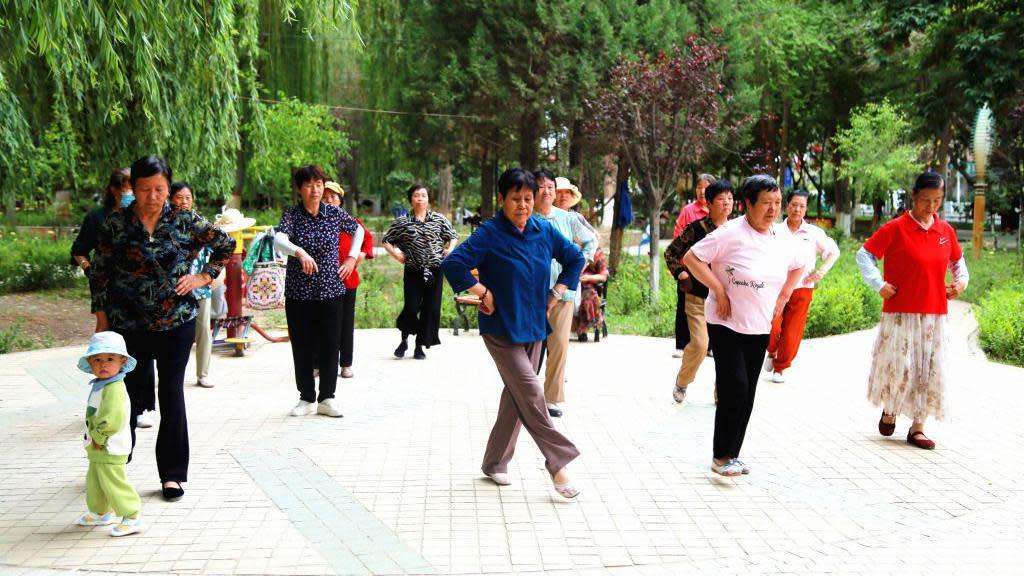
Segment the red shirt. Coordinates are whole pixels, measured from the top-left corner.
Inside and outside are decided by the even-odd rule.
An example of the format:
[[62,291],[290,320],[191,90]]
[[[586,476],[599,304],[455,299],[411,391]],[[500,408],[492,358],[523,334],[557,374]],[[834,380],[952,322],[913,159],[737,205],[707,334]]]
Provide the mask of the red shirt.
[[953,226],[935,216],[932,226],[927,230],[908,213],[885,224],[865,242],[864,248],[878,258],[884,260],[883,279],[897,288],[896,294],[883,302],[883,311],[893,313],[947,314],[947,301],[945,287],[946,272],[951,262],[957,262],[963,256]]
[[[339,264],[343,264],[348,255],[351,248],[353,237],[349,234],[342,232],[339,236]],[[360,250],[369,259],[373,259],[373,237],[369,230],[365,228],[360,219],[356,218],[356,220],[363,229],[364,232],[362,244]],[[359,286],[360,278],[357,269],[355,269],[344,281],[345,288],[350,290],[355,289]]]
[[693,222],[701,219],[709,215],[709,209],[697,201],[695,201],[682,208],[676,222],[673,233],[673,238],[678,237],[687,226]]

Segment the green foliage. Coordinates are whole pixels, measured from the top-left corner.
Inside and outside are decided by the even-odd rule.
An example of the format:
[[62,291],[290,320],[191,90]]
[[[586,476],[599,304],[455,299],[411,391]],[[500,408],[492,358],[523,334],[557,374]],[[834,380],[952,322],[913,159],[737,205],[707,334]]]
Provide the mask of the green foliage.
[[861,278],[854,257],[860,244],[848,241],[841,244],[842,253],[840,259],[822,281],[816,285],[804,332],[804,337],[811,338],[837,334],[841,334],[873,327],[880,319],[882,299],[866,285]]
[[862,199],[884,198],[887,192],[899,188],[909,188],[910,180],[920,166],[916,161],[919,149],[908,143],[910,124],[904,113],[885,99],[880,103],[870,103],[853,111],[850,128],[841,131],[836,138],[838,148],[844,159],[840,174],[849,178]]
[[256,148],[247,168],[249,176],[256,182],[261,205],[287,206],[295,197],[290,181],[292,169],[309,164],[316,164],[322,167],[330,174],[334,174],[337,157],[348,152],[349,144],[342,120],[332,115],[327,106],[306,104],[296,99],[281,95],[282,102],[273,104],[257,103],[263,125],[251,123],[245,127],[251,139],[257,139],[257,133],[261,131],[265,134],[265,141]]
[[970,250],[965,247],[965,257],[970,276],[968,288],[961,296],[962,300],[973,303],[977,303],[986,295],[993,290],[1015,286],[1024,286],[1024,263],[1022,263],[1020,253],[1014,250],[987,250],[983,252],[979,260],[975,260]]
[[79,270],[69,264],[71,241],[34,237],[26,237],[10,232],[0,234],[0,293],[22,292],[74,286],[85,281]]
[[974,308],[979,327],[979,343],[989,358],[1019,366],[1024,366],[1024,283],[1013,286],[994,289],[981,298]]
[[0,328],[0,354],[4,354],[22,350],[30,349],[34,347],[34,341],[25,333],[23,323],[19,321],[8,327]]

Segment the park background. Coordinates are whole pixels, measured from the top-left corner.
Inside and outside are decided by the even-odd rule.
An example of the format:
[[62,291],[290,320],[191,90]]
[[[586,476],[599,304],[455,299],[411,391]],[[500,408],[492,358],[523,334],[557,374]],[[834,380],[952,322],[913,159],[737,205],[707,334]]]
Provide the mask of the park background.
[[[346,189],[345,203],[379,238],[410,181],[422,180],[432,188],[434,207],[454,218],[465,211],[493,215],[495,176],[508,165],[545,166],[573,180],[585,194],[580,209],[599,227],[615,273],[609,287],[608,322],[612,332],[665,336],[672,334],[676,289],[655,251],[638,250],[643,239],[662,249],[680,205],[692,199],[693,181],[703,171],[738,182],[761,170],[811,194],[809,217],[820,219],[843,244],[844,257],[817,291],[807,327],[809,337],[873,327],[881,302],[860,280],[851,257],[862,240],[902,206],[915,174],[927,168],[943,173],[948,184],[944,215],[961,233],[973,278],[965,298],[974,304],[982,347],[991,359],[1024,365],[1024,277],[1019,228],[1024,172],[1024,5],[1011,1],[846,0],[842,1],[465,1],[461,2],[228,0],[172,2],[0,1],[0,188],[5,212],[0,247],[0,352],[79,342],[91,332],[86,281],[67,259],[74,228],[98,202],[109,171],[149,152],[168,157],[177,179],[192,183],[201,213],[210,218],[226,203],[272,225],[294,197],[288,182],[291,168],[308,162],[325,166]],[[400,267],[383,257],[363,265],[357,327],[391,327],[401,303]],[[979,160],[974,154],[976,119],[985,105],[992,112],[991,151],[987,158],[985,248],[975,255],[968,249]],[[624,188],[630,191],[635,221],[615,228]],[[450,326],[455,314],[446,287],[444,324]],[[263,322],[283,326],[283,312],[270,312]]]

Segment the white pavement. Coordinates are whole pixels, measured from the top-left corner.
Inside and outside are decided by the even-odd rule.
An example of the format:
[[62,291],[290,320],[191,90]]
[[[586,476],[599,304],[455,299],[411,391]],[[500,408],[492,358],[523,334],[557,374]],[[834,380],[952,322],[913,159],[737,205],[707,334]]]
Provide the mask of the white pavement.
[[927,427],[938,448],[927,452],[906,445],[907,420],[890,439],[877,435],[878,411],[864,400],[873,330],[805,342],[785,385],[762,380],[743,455],[754,474],[727,480],[710,473],[713,361],[706,362],[683,407],[670,400],[676,365],[670,340],[614,335],[601,342],[570,346],[567,414],[557,423],[583,452],[571,469],[582,493],[577,502],[556,502],[539,453],[524,430],[510,472],[514,485],[500,489],[482,478],[478,468],[501,388],[499,378],[478,336],[442,334],[443,345],[428,351],[428,361],[394,360],[395,331],[357,332],[355,379],[338,381],[345,418],[285,416],[296,400],[288,344],[258,344],[245,358],[214,357],[215,389],[187,386],[192,460],[185,498],[174,504],[160,500],[153,451],[156,429],[139,431],[139,445],[128,475],[143,496],[147,532],[119,540],[72,523],[84,509],[85,455],[79,443],[86,379],[74,366],[80,347],[4,355],[0,364],[0,574],[22,574],[100,571],[194,574],[558,573],[669,574],[883,574],[1024,574],[1024,426],[1024,370],[990,363],[967,345],[971,322],[964,305],[955,307],[950,420]]

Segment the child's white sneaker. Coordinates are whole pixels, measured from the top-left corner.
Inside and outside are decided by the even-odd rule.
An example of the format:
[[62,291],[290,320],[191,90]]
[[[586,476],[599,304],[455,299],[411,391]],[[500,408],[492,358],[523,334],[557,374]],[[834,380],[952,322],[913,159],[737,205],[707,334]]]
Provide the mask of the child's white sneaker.
[[81,526],[104,526],[116,523],[120,521],[120,517],[116,516],[113,512],[109,512],[102,515],[97,515],[91,512],[87,512],[78,519],[77,524]]
[[116,537],[124,536],[141,532],[143,527],[142,517],[140,513],[136,518],[125,518],[111,530],[111,536]]

